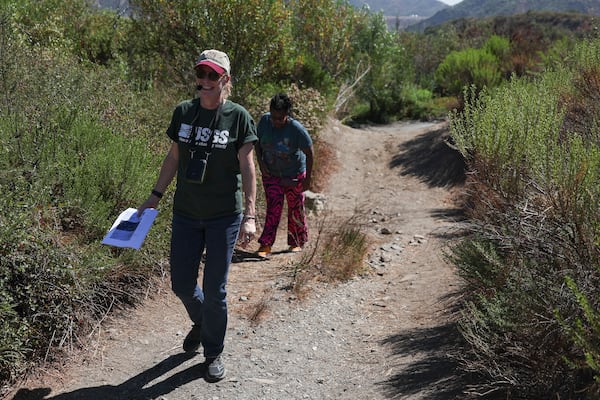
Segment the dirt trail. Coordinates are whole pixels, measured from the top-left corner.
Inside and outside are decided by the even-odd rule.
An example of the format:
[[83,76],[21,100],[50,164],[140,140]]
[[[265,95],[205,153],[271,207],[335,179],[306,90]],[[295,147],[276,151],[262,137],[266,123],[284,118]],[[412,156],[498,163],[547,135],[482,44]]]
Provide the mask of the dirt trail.
[[[381,127],[353,129],[331,120],[321,137],[334,148],[339,167],[326,192],[326,212],[311,219],[311,240],[316,234],[316,226],[325,216],[334,222],[358,215],[373,242],[368,261],[372,273],[338,285],[314,285],[305,300],[298,300],[286,289],[290,282],[290,267],[301,254],[277,253],[266,262],[246,253],[237,253],[231,271],[229,290],[230,319],[224,354],[228,374],[225,380],[211,385],[202,379],[202,355],[191,357],[182,353],[181,343],[190,326],[183,308],[170,292],[167,284],[157,289],[158,293],[127,317],[109,322],[97,333],[90,351],[62,370],[46,370],[37,378],[25,382],[7,398],[12,400],[203,399],[431,399],[442,400],[460,398],[461,382],[453,375],[454,364],[447,355],[453,348],[456,334],[449,308],[458,289],[458,280],[452,267],[444,262],[442,253],[456,227],[457,211],[450,201],[452,187],[460,187],[462,180],[461,163],[457,156],[441,139],[447,128],[447,123],[398,123]],[[274,250],[285,249],[285,233],[281,229]],[[258,325],[252,322],[251,314],[261,307],[265,309]]]

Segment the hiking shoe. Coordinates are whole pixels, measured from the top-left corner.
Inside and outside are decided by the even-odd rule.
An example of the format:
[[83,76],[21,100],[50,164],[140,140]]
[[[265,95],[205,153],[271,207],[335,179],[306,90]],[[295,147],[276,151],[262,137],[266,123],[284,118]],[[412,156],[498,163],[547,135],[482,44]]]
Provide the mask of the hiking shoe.
[[296,252],[300,252],[304,249],[302,247],[298,246],[290,246],[288,250],[289,252],[298,253]]
[[271,246],[261,245],[257,253],[258,256],[261,257],[266,257],[270,255],[271,253]]
[[194,324],[189,332],[185,338],[183,344],[183,350],[188,353],[195,352],[199,347],[201,343],[201,325],[197,324]]
[[219,356],[207,358],[205,363],[207,367],[205,375],[205,380],[211,383],[217,382],[223,379],[226,374],[226,370],[220,354]]

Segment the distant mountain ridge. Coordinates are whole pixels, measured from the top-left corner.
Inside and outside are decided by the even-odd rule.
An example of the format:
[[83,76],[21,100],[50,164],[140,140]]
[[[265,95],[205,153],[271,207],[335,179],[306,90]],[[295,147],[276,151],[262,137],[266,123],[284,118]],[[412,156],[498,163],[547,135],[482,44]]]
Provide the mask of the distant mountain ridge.
[[368,5],[373,13],[383,12],[384,15],[390,17],[423,17],[427,18],[432,16],[442,10],[449,7],[447,4],[437,0],[350,0],[349,3],[358,8],[360,8],[364,5]]
[[430,26],[438,25],[453,20],[464,18],[480,18],[493,16],[521,14],[531,11],[574,12],[585,14],[596,15],[600,15],[600,0],[464,0],[454,6],[444,8],[429,18],[421,21],[407,28],[412,31],[421,31]]

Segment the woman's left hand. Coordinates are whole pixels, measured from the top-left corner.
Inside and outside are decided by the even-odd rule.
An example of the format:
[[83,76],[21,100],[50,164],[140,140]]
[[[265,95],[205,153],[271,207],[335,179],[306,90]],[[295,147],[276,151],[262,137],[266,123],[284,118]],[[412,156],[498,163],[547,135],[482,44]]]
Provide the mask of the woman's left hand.
[[310,189],[311,179],[310,177],[306,177],[302,182],[302,187],[303,191],[306,191]]
[[246,248],[249,243],[255,238],[256,230],[255,219],[250,219],[244,218],[244,219],[240,228],[239,239],[240,244],[242,248]]

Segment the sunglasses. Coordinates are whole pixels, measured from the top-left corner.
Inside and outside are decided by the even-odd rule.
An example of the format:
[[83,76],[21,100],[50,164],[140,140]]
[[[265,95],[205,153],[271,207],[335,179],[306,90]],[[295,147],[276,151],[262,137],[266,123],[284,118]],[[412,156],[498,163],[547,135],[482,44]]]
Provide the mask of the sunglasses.
[[216,72],[212,70],[208,71],[208,72],[202,69],[197,69],[196,72],[196,77],[200,79],[203,79],[208,78],[209,80],[214,82],[219,80],[220,79],[222,75],[221,75]]

